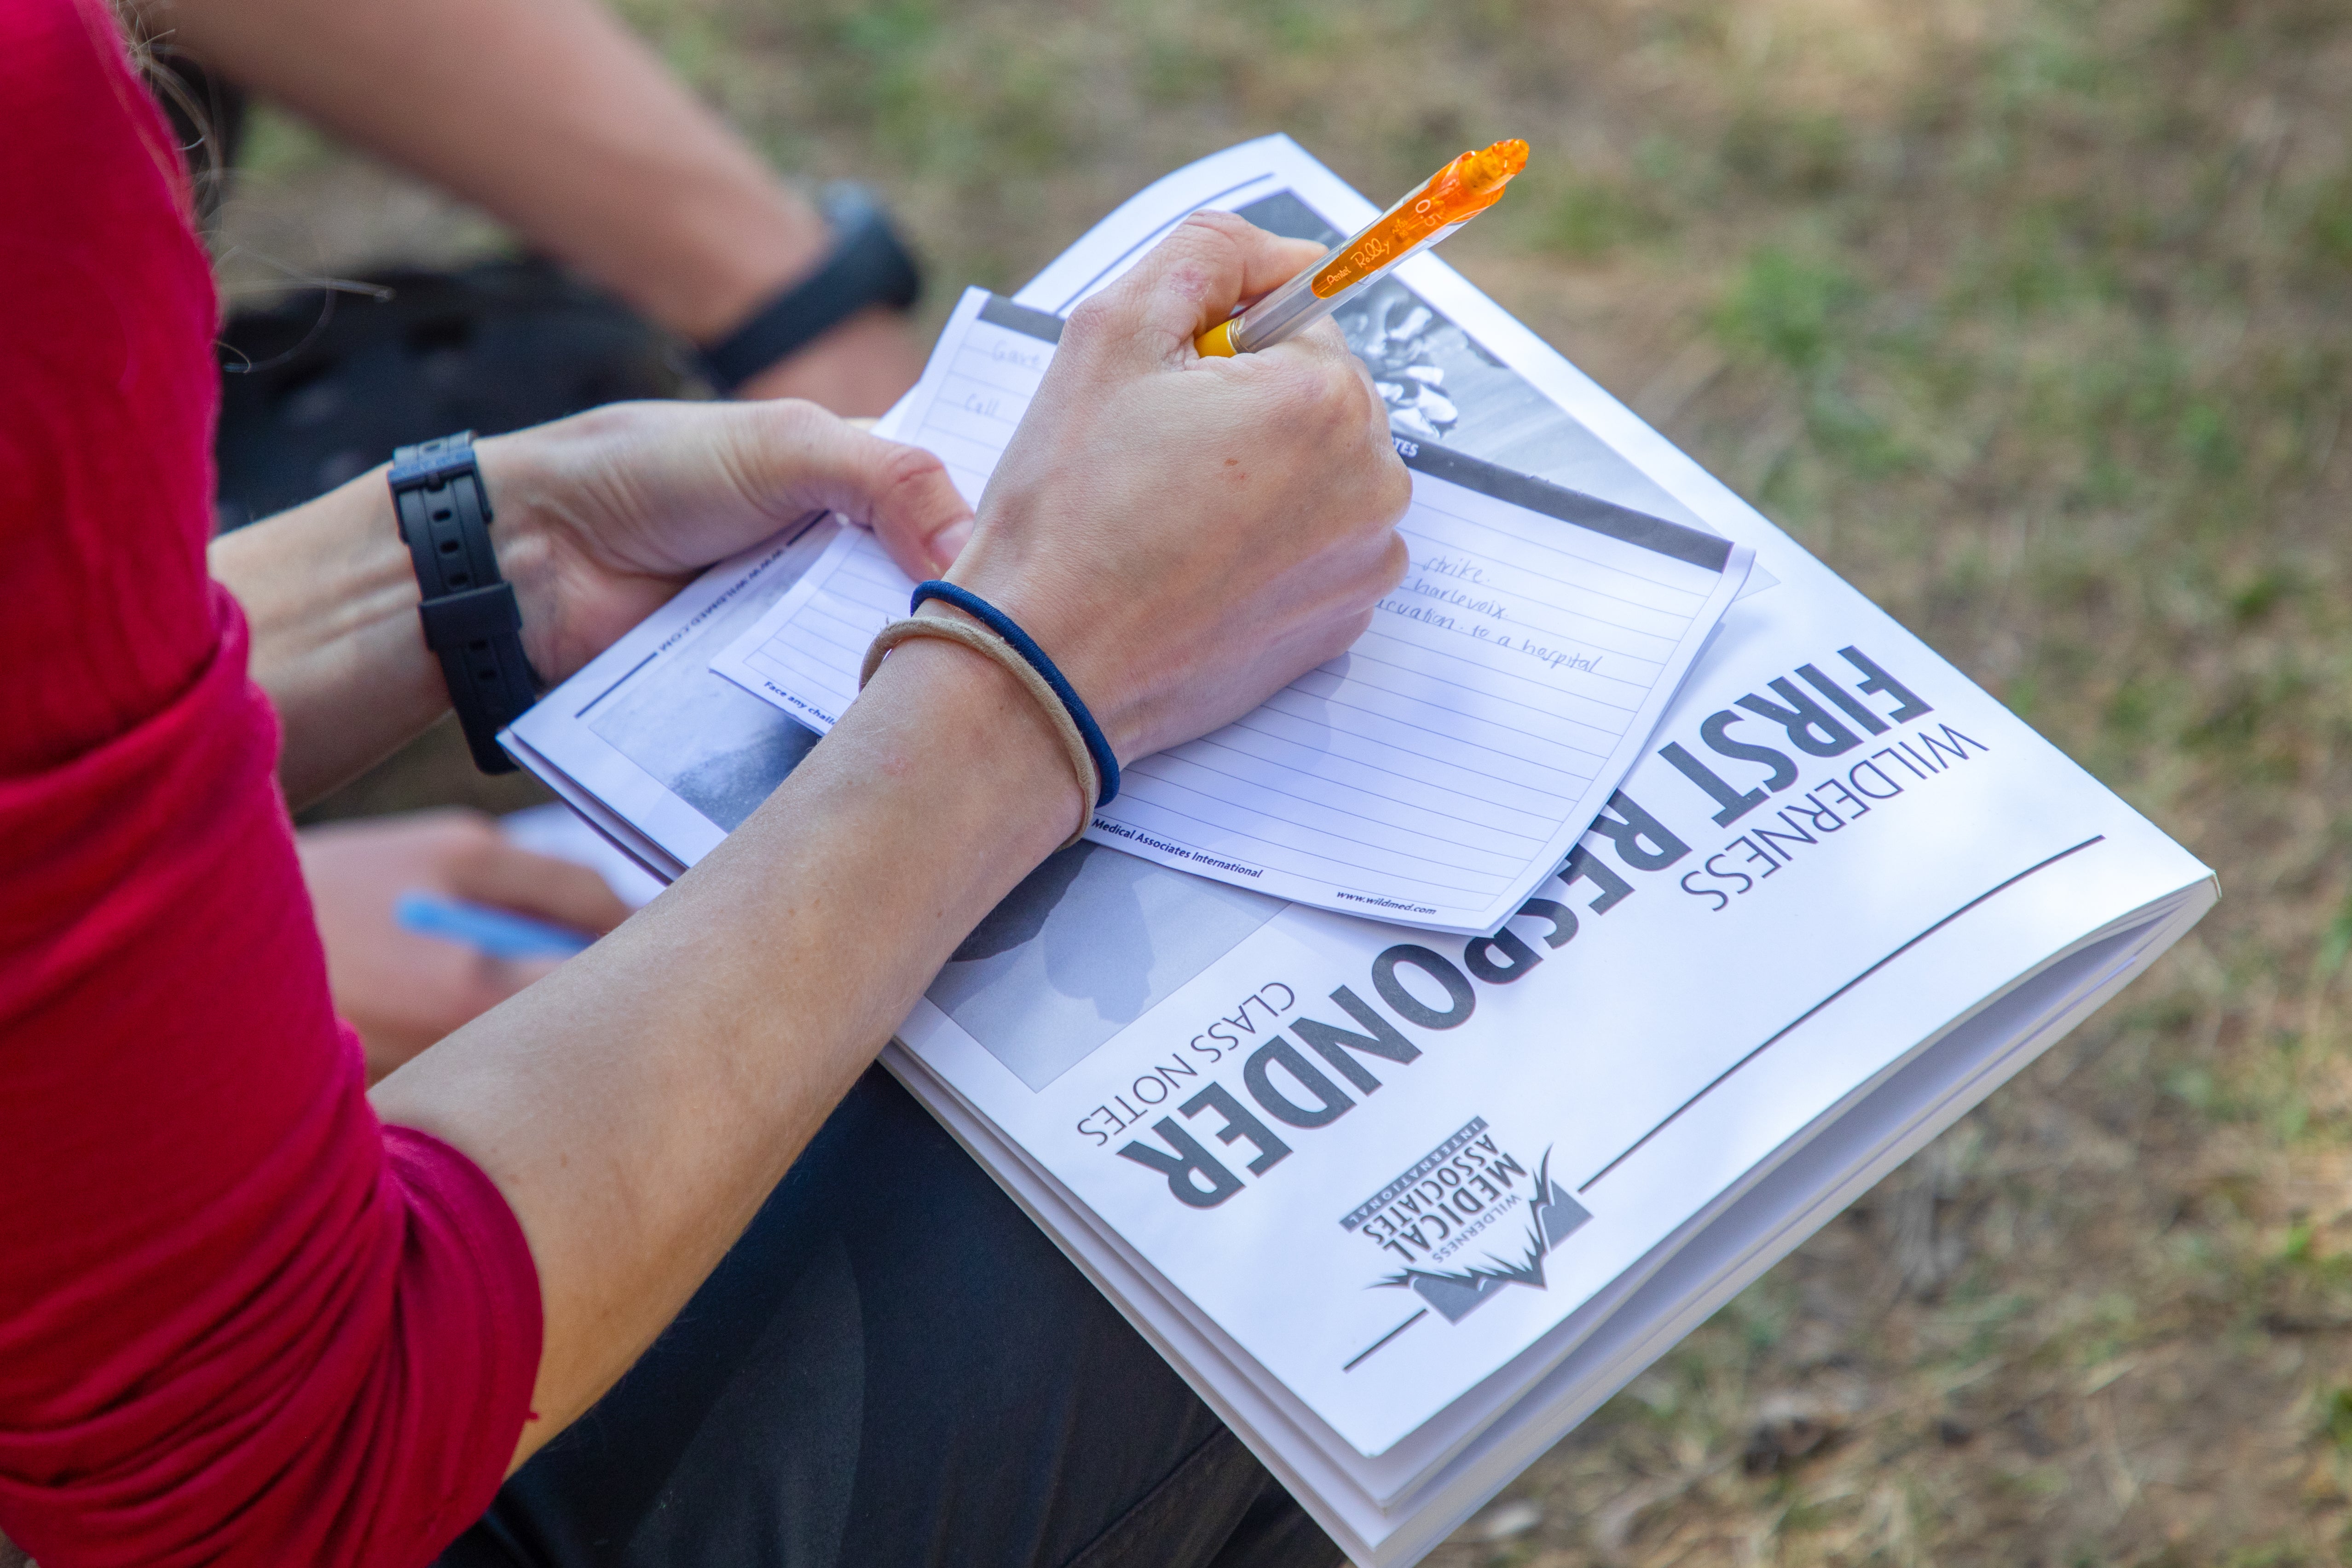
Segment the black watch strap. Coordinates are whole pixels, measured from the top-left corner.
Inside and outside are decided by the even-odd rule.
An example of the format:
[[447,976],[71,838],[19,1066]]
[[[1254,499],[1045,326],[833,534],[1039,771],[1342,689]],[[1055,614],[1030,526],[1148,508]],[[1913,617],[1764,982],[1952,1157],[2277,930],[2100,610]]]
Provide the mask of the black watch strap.
[[388,477],[396,511],[422,592],[420,610],[426,643],[439,658],[450,697],[478,768],[489,774],[514,771],[515,765],[498,746],[496,734],[535,702],[538,684],[520,640],[520,616],[513,590],[499,573],[488,532],[492,513],[467,431],[395,450]]
[[744,383],[870,304],[904,309],[913,304],[920,290],[919,271],[871,192],[850,182],[826,187],[820,203],[835,237],[833,249],[816,271],[767,301],[724,338],[700,351],[704,374],[721,395],[731,395]]

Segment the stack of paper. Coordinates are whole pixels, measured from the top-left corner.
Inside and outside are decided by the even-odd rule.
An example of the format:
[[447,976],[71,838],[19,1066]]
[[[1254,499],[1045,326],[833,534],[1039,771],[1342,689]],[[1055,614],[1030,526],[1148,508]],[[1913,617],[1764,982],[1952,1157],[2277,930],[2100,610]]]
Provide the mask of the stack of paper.
[[[1501,599],[1512,642],[1468,650],[1487,699],[1540,625],[1603,672],[1643,644],[1600,650],[1589,592],[1633,574],[1690,595],[1649,544],[1709,536],[1727,546],[1716,565],[1665,552],[1713,602],[1752,550],[1748,587],[1693,659],[1707,605],[1660,630],[1626,720],[1576,763],[1547,749],[1597,686],[1539,673],[1542,717],[1511,721],[1505,784],[1581,798],[1557,808],[1465,778],[1464,729],[1407,763],[1380,745],[1398,731],[1306,707],[1363,683],[1391,725],[1420,694],[1360,656],[1305,679],[1234,729],[1153,763],[1136,804],[1032,875],[961,947],[883,1058],[1363,1565],[1411,1563],[1681,1334],[2154,961],[2213,900],[2207,870],[1439,262],[1422,256],[1342,317],[1415,463],[1415,592],[1395,599],[1475,626],[1478,598]],[[593,823],[661,874],[677,875],[740,822],[814,741],[776,701],[821,722],[845,700],[825,637],[849,647],[905,603],[857,538],[819,524],[711,573],[516,724],[509,747]],[[1283,232],[1321,238],[1370,218],[1373,207],[1284,138],[1207,158],[1134,197],[1017,295],[1020,308],[968,300],[926,385],[898,415],[975,486],[1003,436],[955,421],[1030,384],[977,391],[974,355],[1020,354],[1034,373],[1058,318],[1195,208],[1229,207]],[[1454,829],[1442,854],[1420,816],[1386,820],[1374,877],[1337,876],[1325,859],[1363,761],[1496,809],[1478,833],[1593,825],[1521,882],[1504,838]],[[1392,668],[1461,653],[1458,632],[1394,610],[1380,618]],[[1368,889],[1412,903],[1416,927],[1336,912]],[[1498,593],[1446,597],[1454,562],[1495,574]],[[1275,805],[1276,765],[1305,783],[1315,814]],[[1180,829],[1181,788],[1217,800]],[[1391,784],[1378,810],[1433,805]],[[1163,842],[1150,857],[1113,820]]]

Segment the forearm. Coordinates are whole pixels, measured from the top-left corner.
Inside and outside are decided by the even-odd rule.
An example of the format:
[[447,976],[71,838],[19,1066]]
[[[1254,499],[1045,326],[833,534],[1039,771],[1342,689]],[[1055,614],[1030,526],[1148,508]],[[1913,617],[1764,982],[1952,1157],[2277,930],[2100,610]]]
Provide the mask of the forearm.
[[959,647],[919,640],[893,655],[866,695],[757,814],[667,894],[595,948],[394,1073],[374,1093],[385,1119],[426,1130],[468,1152],[500,1186],[520,1219],[541,1271],[547,1337],[534,1406],[544,1419],[526,1434],[517,1460],[593,1402],[680,1308],[970,928],[1067,832],[1079,801],[1066,761],[1031,700],[997,668]]
[[420,595],[408,552],[399,536],[383,475],[375,472],[255,526],[224,535],[209,547],[211,572],[238,600],[252,629],[250,673],[270,698],[283,731],[279,773],[287,798],[298,806],[355,776],[433,723],[449,706],[442,672],[425,644],[417,610]]
[[823,217],[773,178],[747,146],[677,83],[648,48],[593,0],[385,0],[361,5],[322,0],[151,0],[142,10],[149,27],[235,79],[374,150],[499,216],[535,245],[578,267],[660,324],[698,342],[723,333],[773,291],[812,267],[829,243]]

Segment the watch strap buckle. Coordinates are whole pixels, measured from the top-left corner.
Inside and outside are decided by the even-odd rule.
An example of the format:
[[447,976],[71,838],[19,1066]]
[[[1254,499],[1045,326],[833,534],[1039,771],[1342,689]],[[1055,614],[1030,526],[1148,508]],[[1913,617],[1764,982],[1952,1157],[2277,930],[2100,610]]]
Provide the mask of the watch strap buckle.
[[441,488],[451,476],[479,473],[472,448],[473,432],[469,430],[395,449],[387,479],[395,496],[409,490]]

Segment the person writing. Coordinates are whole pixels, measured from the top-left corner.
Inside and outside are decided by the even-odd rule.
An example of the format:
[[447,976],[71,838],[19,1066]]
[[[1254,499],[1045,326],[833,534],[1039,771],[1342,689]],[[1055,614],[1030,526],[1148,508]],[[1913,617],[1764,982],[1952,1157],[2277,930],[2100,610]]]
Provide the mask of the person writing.
[[[0,1528],[44,1563],[429,1563],[468,1531],[470,1561],[568,1559],[561,1513],[516,1514],[478,1537],[500,1480],[596,1407],[712,1276],[959,939],[1091,808],[1052,712],[1000,661],[929,635],[901,643],[841,724],[724,847],[594,948],[365,1089],[356,1043],[334,1021],[286,815],[437,718],[447,700],[382,471],[206,548],[213,293],[177,160],[100,0],[19,0],[0,11],[0,79],[17,127],[0,162],[0,277],[19,316],[0,372],[0,513],[11,521],[0,752],[0,842],[9,847],[0,958]],[[710,563],[825,506],[904,542],[971,529],[950,574],[1048,649],[1123,761],[1213,729],[1353,641],[1405,562],[1394,528],[1409,492],[1378,398],[1329,326],[1261,356],[1204,363],[1191,338],[1313,258],[1231,218],[1196,218],[1074,319],[1053,373],[974,517],[929,455],[859,434],[809,405],[622,405],[481,444],[477,458],[531,667],[558,681]],[[1081,1389],[1040,1434],[981,1432],[959,1470],[912,1396],[867,1407],[890,1369],[866,1356],[846,1488],[766,1495],[776,1539],[826,1541],[838,1561],[1230,1560],[1263,1479],[1232,1497],[1150,1406],[1087,1420]],[[870,1458],[943,1488],[914,1506],[864,1489]],[[781,1295],[823,1306],[818,1262]],[[787,1547],[745,1541],[734,1562],[781,1561]],[[792,1362],[795,1316],[758,1353]],[[967,1280],[931,1281],[944,1322]],[[1093,1487],[1094,1447],[1122,1474]]]

